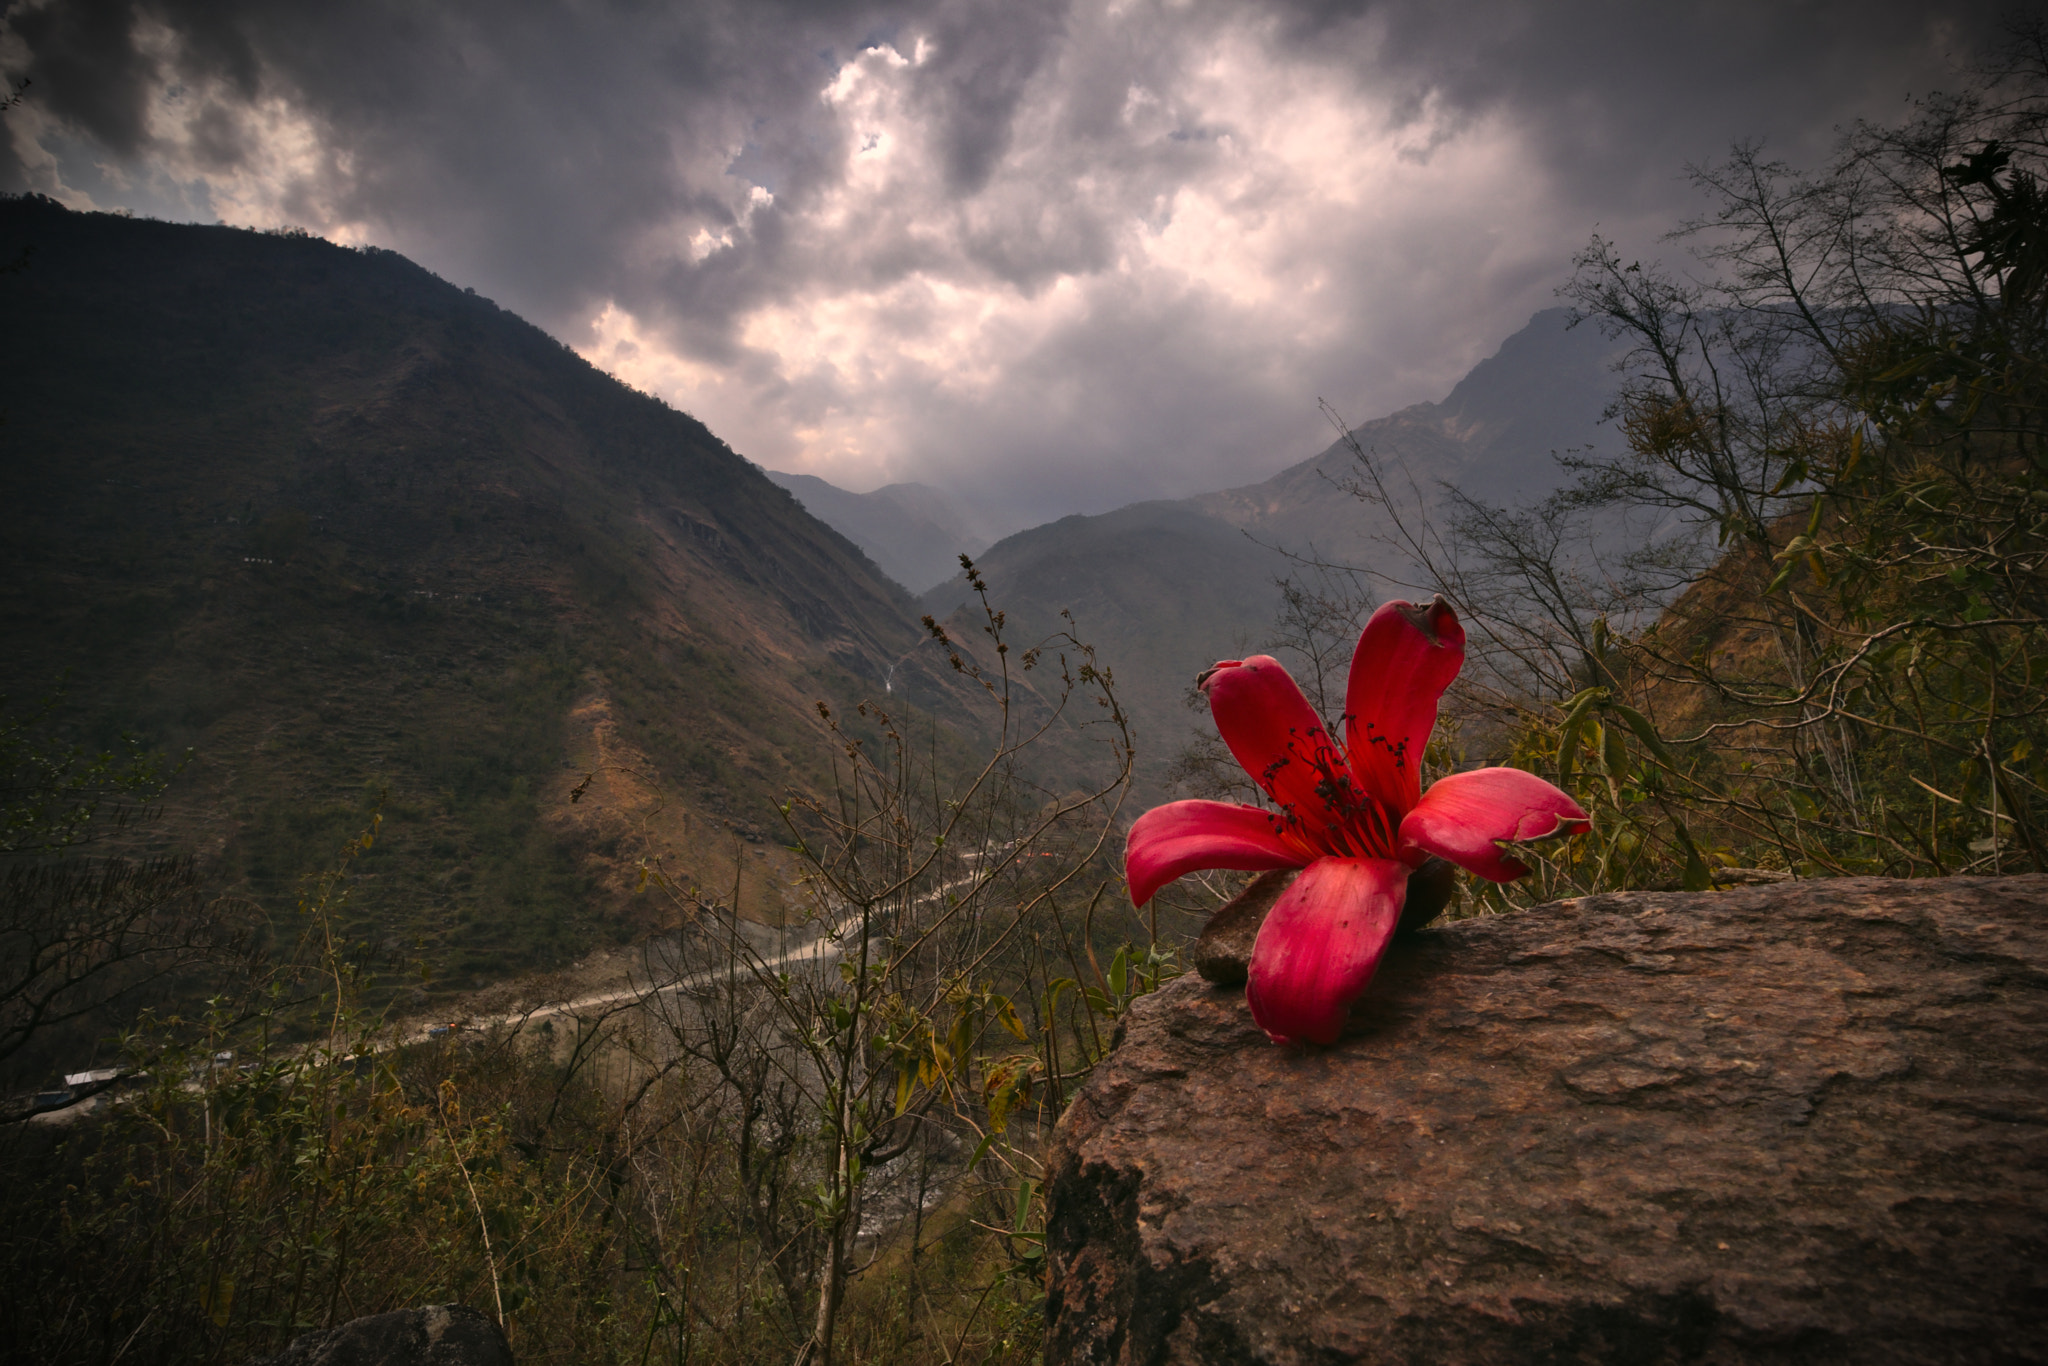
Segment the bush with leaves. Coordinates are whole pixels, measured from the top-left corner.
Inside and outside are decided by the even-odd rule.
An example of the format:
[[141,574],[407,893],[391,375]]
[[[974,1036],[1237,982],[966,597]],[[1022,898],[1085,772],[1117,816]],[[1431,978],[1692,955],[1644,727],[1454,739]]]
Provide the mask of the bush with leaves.
[[1713,209],[1670,235],[1693,256],[1686,271],[1632,258],[1595,236],[1565,291],[1578,321],[1629,343],[1610,416],[1627,441],[1619,456],[1564,453],[1568,485],[1535,507],[1502,508],[1454,488],[1430,498],[1356,442],[1355,491],[1380,508],[1415,587],[1446,594],[1467,624],[1472,658],[1452,702],[1487,755],[1555,774],[1595,817],[1595,837],[1529,859],[1541,872],[1512,894],[1519,899],[1618,886],[1690,886],[1798,875],[2011,872],[2048,867],[2048,331],[2048,28],[2013,28],[2000,57],[1959,94],[1927,96],[1900,126],[1856,125],[1821,171],[1799,174],[1749,143],[1691,174]]
[[[1143,946],[1101,944],[1100,907],[1118,906],[1115,833],[1131,770],[1132,744],[1111,675],[1070,631],[1015,654],[972,562],[963,563],[982,610],[981,642],[959,642],[928,618],[928,635],[991,709],[994,744],[977,770],[953,774],[908,720],[865,702],[846,718],[818,708],[842,746],[833,789],[824,799],[793,796],[782,811],[813,905],[799,951],[752,945],[731,903],[649,871],[701,933],[684,937],[653,983],[704,983],[666,1017],[672,1044],[732,1116],[749,1199],[736,1213],[752,1229],[800,1362],[829,1364],[838,1346],[840,1305],[849,1285],[875,1264],[884,1247],[868,1234],[877,1199],[900,1209],[911,1226],[911,1280],[926,1206],[936,1185],[956,1187],[973,1220],[1008,1249],[1011,1302],[1032,1301],[1041,1257],[1037,1154],[1043,1131],[1107,1045],[1108,1023],[1172,970],[1154,923],[1141,926]],[[1023,759],[1056,726],[1101,736],[1102,771],[1085,784],[1054,791],[1026,780]]]
[[[1173,971],[1154,924],[1125,920],[1112,847],[1131,751],[1109,673],[1071,635],[1013,654],[998,611],[973,649],[931,630],[995,717],[995,745],[977,770],[956,770],[925,724],[866,705],[830,718],[844,744],[838,785],[824,796],[793,795],[785,812],[794,849],[809,868],[810,919],[775,927],[747,921],[737,895],[679,883],[650,863],[648,882],[682,913],[670,933],[648,941],[630,984],[457,1027],[402,1026],[363,1008],[383,994],[345,932],[349,872],[376,835],[374,825],[302,899],[300,943],[255,997],[221,995],[198,1018],[149,1020],[125,1045],[140,1081],[85,1116],[0,1130],[0,1175],[11,1191],[10,1238],[0,1242],[0,1355],[39,1362],[237,1362],[351,1317],[418,1303],[459,1299],[501,1320],[522,1362],[1008,1361],[1035,1359],[1043,1267],[1038,1155],[1047,1127],[1108,1044],[1116,1017]],[[1022,777],[1027,749],[1054,724],[1104,736],[1102,774],[1088,789],[1042,789]]]
[[[92,1057],[101,1037],[124,1028],[140,1010],[174,988],[200,993],[254,967],[261,947],[261,921],[247,903],[216,894],[192,856],[152,848],[149,816],[177,770],[128,737],[118,750],[92,751],[55,739],[54,699],[26,716],[0,710],[0,1095],[37,1084]],[[90,1087],[37,1100],[15,1095],[0,1107],[0,1122],[17,1122],[90,1096]]]

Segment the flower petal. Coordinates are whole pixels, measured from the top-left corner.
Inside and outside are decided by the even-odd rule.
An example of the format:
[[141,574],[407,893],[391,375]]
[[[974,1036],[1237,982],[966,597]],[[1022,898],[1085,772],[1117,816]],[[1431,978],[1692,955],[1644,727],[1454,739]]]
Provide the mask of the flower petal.
[[1539,839],[1563,833],[1580,834],[1591,828],[1588,816],[1570,796],[1543,779],[1519,769],[1498,767],[1447,775],[1433,784],[1400,824],[1402,855],[1420,851],[1440,856],[1471,872],[1498,882],[1510,881],[1529,871],[1520,863],[1504,856],[1496,842]]
[[1383,604],[1368,621],[1356,647],[1347,682],[1345,740],[1353,774],[1363,790],[1397,814],[1415,807],[1420,789],[1420,765],[1436,720],[1438,699],[1462,668],[1465,634],[1451,607],[1439,596],[1423,607],[1399,600]]
[[1299,817],[1308,832],[1320,831],[1330,823],[1332,809],[1356,802],[1349,766],[1321,720],[1283,666],[1270,656],[1255,656],[1244,660],[1221,662],[1200,680],[1219,732],[1237,761],[1284,810]]
[[1126,873],[1134,906],[1144,904],[1164,885],[1187,872],[1210,869],[1260,871],[1300,866],[1310,859],[1297,845],[1280,837],[1281,818],[1257,807],[1188,799],[1147,810],[1133,825],[1127,840]]
[[1310,864],[1279,899],[1260,927],[1250,962],[1246,996],[1255,1020],[1275,1042],[1335,1042],[1346,1020],[1350,1005],[1369,985],[1399,921],[1410,868],[1390,859],[1322,858]]

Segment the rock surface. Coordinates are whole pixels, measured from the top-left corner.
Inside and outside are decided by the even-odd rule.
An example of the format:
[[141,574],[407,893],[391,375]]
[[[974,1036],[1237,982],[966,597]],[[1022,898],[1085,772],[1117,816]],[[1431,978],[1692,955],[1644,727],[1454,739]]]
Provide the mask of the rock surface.
[[[1248,981],[1250,961],[1263,921],[1301,870],[1290,868],[1262,873],[1211,915],[1190,954],[1192,965],[1203,979],[1218,986],[1242,986]],[[1409,877],[1398,935],[1409,936],[1433,922],[1453,900],[1456,890],[1456,867],[1440,857],[1430,857]]]
[[302,1335],[280,1354],[254,1362],[249,1366],[513,1366],[513,1356],[501,1329],[485,1315],[458,1303],[395,1311],[352,1320],[333,1329]]
[[1057,1129],[1048,1169],[1049,1363],[2048,1362],[2048,877],[1922,881],[1838,880],[1715,893],[1637,893],[1589,898],[1428,930],[1398,945],[1337,1046],[1304,1052],[1273,1047],[1251,1021],[1240,993],[1185,976],[1142,1002]]
[[1192,964],[1201,978],[1217,986],[1242,986],[1248,981],[1248,965],[1263,919],[1298,874],[1297,868],[1263,872],[1242,891],[1211,915],[1190,954]]

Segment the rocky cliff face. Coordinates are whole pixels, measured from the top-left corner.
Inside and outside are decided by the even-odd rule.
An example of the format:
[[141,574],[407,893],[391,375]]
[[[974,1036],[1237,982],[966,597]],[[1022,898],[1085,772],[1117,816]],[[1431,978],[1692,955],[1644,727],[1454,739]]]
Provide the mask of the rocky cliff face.
[[1848,879],[1733,892],[1599,896],[1424,932],[1395,952],[1338,1046],[1303,1053],[1270,1046],[1251,1022],[1239,992],[1186,976],[1133,1009],[1123,1039],[1061,1121],[1049,1171],[1050,1363],[1567,1362],[2021,1362],[2048,1358],[2048,876],[1910,883]]

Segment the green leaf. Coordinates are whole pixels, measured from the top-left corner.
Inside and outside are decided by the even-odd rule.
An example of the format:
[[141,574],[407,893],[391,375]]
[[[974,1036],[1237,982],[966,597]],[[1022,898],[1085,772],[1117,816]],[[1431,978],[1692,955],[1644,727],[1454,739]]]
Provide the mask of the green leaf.
[[1795,459],[1788,464],[1780,478],[1770,492],[1770,496],[1778,496],[1806,477],[1808,471],[1806,461]]
[[201,1304],[217,1327],[225,1327],[229,1320],[235,1295],[236,1283],[232,1277],[221,1276],[201,1287],[199,1293]]
[[1675,827],[1676,837],[1685,854],[1685,865],[1682,876],[1682,887],[1688,891],[1703,891],[1712,890],[1713,884],[1710,871],[1683,822],[1676,822]]
[[1837,477],[1845,481],[1859,465],[1863,452],[1863,433],[1860,427],[1852,432],[1850,454]]
[[1795,560],[1812,547],[1813,539],[1810,534],[1801,534],[1794,537],[1780,550],[1774,554],[1773,559],[1779,561]]
[[995,1134],[991,1132],[983,1137],[972,1154],[966,1169],[970,1173],[974,1171],[987,1152],[993,1141]]
[[1013,1235],[1021,1237],[1026,1236],[1032,1199],[1035,1193],[1037,1184],[1034,1179],[1026,1177],[1019,1180],[1016,1193],[1016,1211],[1012,1231]]
[[1601,727],[1601,746],[1603,763],[1608,777],[1617,784],[1627,781],[1630,771],[1630,767],[1622,732],[1618,727]]
[[1581,733],[1591,709],[1606,696],[1606,688],[1594,687],[1582,690],[1567,703],[1566,715],[1561,727],[1559,745],[1559,788],[1570,790]]
[[1648,720],[1640,711],[1625,704],[1614,703],[1611,710],[1659,760],[1672,767],[1676,767],[1676,758]]

